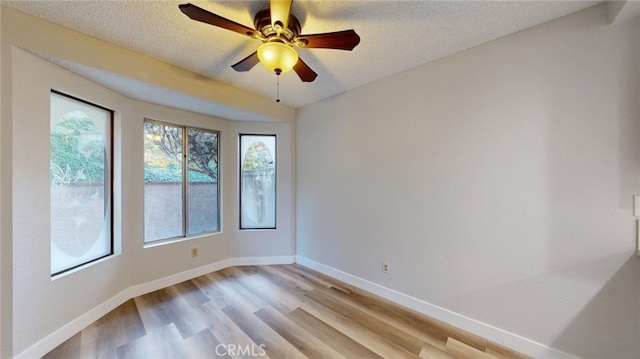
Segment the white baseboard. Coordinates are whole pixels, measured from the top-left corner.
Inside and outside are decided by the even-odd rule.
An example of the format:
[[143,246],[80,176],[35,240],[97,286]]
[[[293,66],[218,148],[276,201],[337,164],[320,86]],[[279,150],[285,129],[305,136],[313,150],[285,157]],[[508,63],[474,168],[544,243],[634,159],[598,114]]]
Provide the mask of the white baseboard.
[[257,265],[267,265],[290,264],[295,263],[295,256],[294,255],[290,256],[283,256],[261,257],[245,257],[233,258],[233,262],[232,266]]
[[147,293],[157,290],[216,271],[233,266],[290,264],[295,262],[295,256],[276,256],[272,257],[236,257],[226,259],[148,282],[132,286],[119,293],[42,339],[21,353],[14,358],[40,358],[97,320],[128,300]]
[[21,353],[15,356],[15,358],[40,358],[86,327],[114,309],[129,299],[127,292],[129,290],[124,290],[106,301],[100,304],[88,312],[82,315],[39,341]]
[[578,359],[576,357],[520,336],[492,326],[419,299],[345,272],[301,256],[296,256],[296,262],[326,275],[332,277],[406,307],[464,330],[535,358],[554,359]]

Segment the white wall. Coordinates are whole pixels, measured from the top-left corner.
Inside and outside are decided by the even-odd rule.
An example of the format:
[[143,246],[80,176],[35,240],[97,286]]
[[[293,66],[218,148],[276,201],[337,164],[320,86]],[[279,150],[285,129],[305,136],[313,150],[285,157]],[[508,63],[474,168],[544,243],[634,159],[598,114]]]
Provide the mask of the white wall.
[[[10,121],[5,121],[4,118],[10,118],[11,108],[10,102],[5,95],[5,88],[10,88],[11,84],[10,80],[8,62],[0,55],[0,357],[9,357],[11,352],[12,335],[12,302],[11,298],[12,276],[12,242],[5,238],[10,238],[11,228],[10,206],[11,200],[10,187],[4,185],[11,182],[11,172],[9,167],[10,159],[10,139],[5,138],[4,134],[10,130]],[[9,47],[4,41],[0,41],[0,53],[10,52]],[[3,6],[0,6],[0,20],[2,15]]]
[[[295,172],[293,166],[294,124],[290,121],[294,111],[285,107],[272,109],[258,101],[255,108],[247,105],[239,111],[251,111],[272,118],[283,115],[281,122],[235,122],[133,100],[50,63],[24,50],[47,51],[47,42],[74,42],[88,54],[99,47],[104,58],[131,55],[121,48],[112,49],[95,38],[77,38],[78,34],[12,11],[2,9],[2,121],[0,127],[2,198],[0,209],[2,216],[2,292],[2,348],[1,357],[35,357],[43,355],[82,328],[133,295],[138,295],[227,265],[291,260],[295,252],[293,234],[293,185]],[[49,155],[49,96],[52,88],[80,97],[115,110],[115,178],[114,182],[115,234],[118,249],[117,254],[88,267],[53,280],[50,276]],[[185,241],[147,248],[143,248],[143,118],[152,118],[221,131],[221,168],[222,232]],[[237,216],[238,136],[239,132],[274,133],[278,135],[278,229],[273,231],[238,231]],[[169,65],[160,66],[157,73],[153,68],[158,60],[146,59],[150,65],[147,70],[161,78]],[[32,41],[21,36],[26,29],[45,28],[50,32],[31,33],[38,38]],[[194,76],[184,76],[177,87],[188,87],[190,81],[200,81]],[[199,257],[190,258],[191,246],[199,246]],[[133,54],[137,61],[144,63],[139,54]],[[169,71],[169,78],[181,72]]]
[[[627,358],[640,357],[640,259],[634,255],[635,220],[631,212],[632,195],[640,192],[640,28],[638,18],[608,26],[606,4],[492,42],[354,90],[297,111],[297,255],[355,278],[363,279],[561,351],[588,358]],[[381,273],[381,260],[389,260],[392,273]]]

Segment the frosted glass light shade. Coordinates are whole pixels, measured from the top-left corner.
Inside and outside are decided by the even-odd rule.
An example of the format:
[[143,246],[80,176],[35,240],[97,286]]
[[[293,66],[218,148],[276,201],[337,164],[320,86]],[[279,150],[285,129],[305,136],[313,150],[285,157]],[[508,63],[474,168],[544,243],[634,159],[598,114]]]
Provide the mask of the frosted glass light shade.
[[270,72],[283,73],[290,71],[295,66],[298,61],[298,55],[292,47],[280,42],[270,42],[262,44],[258,49],[257,54],[260,61]]

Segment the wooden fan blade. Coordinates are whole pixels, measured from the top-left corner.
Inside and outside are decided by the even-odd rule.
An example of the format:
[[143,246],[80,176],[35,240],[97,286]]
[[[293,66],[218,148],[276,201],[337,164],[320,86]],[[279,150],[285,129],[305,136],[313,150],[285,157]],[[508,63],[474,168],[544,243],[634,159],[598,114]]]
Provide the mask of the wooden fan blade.
[[329,33],[305,35],[301,35],[295,38],[296,44],[301,43],[299,46],[306,48],[324,48],[346,50],[351,50],[359,44],[360,38],[352,28],[351,30],[347,30]]
[[271,23],[273,27],[278,32],[278,24],[281,28],[280,32],[284,32],[288,27],[288,23],[292,2],[292,0],[270,0],[270,11]]
[[316,79],[317,75],[303,60],[299,58],[297,63],[293,68],[293,69],[298,75],[303,82],[312,82]]
[[180,10],[191,19],[236,32],[251,37],[256,37],[258,31],[240,24],[210,12],[190,3],[189,3],[179,5]]
[[259,59],[257,55],[257,50],[250,55],[243,59],[237,63],[231,66],[233,69],[239,72],[243,72],[251,70],[258,62],[259,64]]

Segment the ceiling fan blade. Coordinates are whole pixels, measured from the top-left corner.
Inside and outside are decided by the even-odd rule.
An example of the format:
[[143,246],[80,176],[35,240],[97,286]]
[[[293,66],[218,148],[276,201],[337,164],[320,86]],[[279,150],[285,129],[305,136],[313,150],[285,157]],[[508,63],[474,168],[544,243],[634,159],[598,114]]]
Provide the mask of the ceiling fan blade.
[[299,58],[297,63],[293,68],[293,69],[298,75],[303,82],[313,82],[316,78],[318,75],[303,61]]
[[259,59],[257,55],[257,50],[250,55],[235,64],[231,66],[233,69],[239,72],[243,72],[251,70],[255,65],[259,63]]
[[179,5],[180,10],[191,19],[236,32],[246,36],[255,37],[257,36],[257,31],[253,29],[230,20],[210,12],[190,3],[188,3]]
[[351,50],[359,44],[360,38],[352,28],[351,30],[347,30],[329,33],[302,35],[295,38],[296,43],[302,43],[306,45],[300,47],[309,48],[324,48],[346,50]]
[[278,26],[279,24],[282,30],[278,32],[284,32],[288,27],[288,23],[292,2],[292,0],[270,0],[270,11],[271,23],[273,27],[277,32]]

